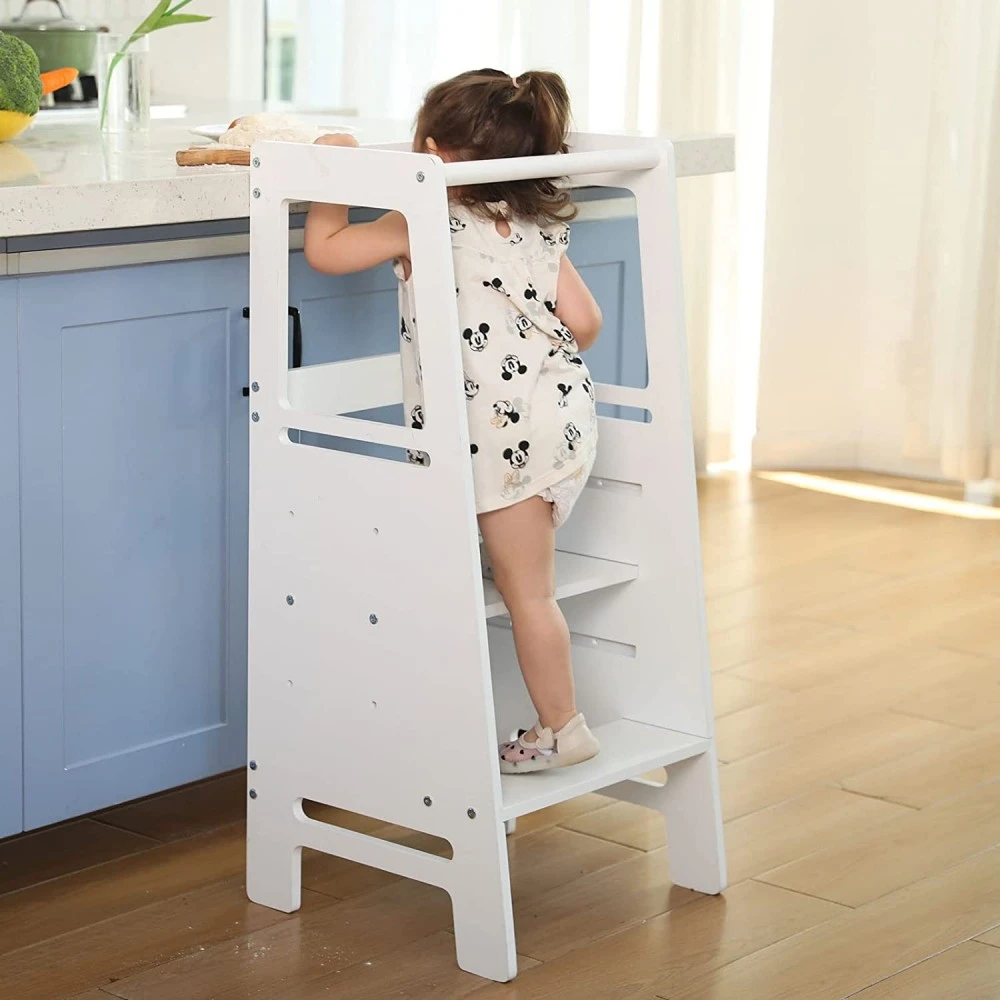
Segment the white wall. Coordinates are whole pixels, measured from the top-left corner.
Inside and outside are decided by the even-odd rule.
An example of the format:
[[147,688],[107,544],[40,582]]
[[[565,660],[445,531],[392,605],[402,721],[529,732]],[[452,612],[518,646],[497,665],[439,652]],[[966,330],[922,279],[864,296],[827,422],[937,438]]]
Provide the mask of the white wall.
[[755,461],[760,466],[869,467],[918,475],[928,471],[903,461],[904,409],[901,372],[906,364],[905,345],[911,326],[931,98],[930,81],[938,0],[775,0],[767,207],[764,255],[761,370]]
[[[211,15],[212,21],[191,26],[179,26],[155,33],[151,39],[153,54],[153,87],[155,99],[182,101],[192,105],[220,104],[232,99],[257,100],[262,92],[262,74],[263,0],[195,0],[185,12]],[[258,45],[250,43],[255,36]]]

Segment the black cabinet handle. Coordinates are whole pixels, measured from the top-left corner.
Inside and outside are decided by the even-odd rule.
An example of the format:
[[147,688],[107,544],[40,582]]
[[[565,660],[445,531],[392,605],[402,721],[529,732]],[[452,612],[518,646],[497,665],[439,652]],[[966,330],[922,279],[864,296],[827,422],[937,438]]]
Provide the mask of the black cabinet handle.
[[302,367],[303,337],[301,317],[299,309],[293,306],[289,306],[288,313],[292,320],[292,353],[291,366],[293,369]]
[[[292,349],[291,368],[300,368],[302,364],[303,344],[303,331],[300,311],[297,307],[289,305],[288,310],[288,315],[292,320]],[[250,319],[250,306],[244,306],[242,312],[243,318]],[[249,396],[249,387],[244,387],[243,396]]]

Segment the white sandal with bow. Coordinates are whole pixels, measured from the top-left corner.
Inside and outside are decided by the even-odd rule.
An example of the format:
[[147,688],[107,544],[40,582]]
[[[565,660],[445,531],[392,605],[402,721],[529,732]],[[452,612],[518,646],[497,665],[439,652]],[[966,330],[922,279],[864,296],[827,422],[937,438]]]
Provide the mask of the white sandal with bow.
[[527,731],[522,731],[517,739],[503,744],[499,748],[501,773],[508,774],[534,772],[576,764],[593,758],[600,751],[600,744],[588,727],[583,714],[578,714],[557,732],[537,722],[534,728],[536,736],[534,740],[526,739]]

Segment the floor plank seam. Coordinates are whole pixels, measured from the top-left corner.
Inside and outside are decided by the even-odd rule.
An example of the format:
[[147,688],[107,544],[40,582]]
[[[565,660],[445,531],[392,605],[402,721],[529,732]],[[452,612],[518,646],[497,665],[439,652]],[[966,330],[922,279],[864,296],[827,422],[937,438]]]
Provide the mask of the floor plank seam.
[[[887,795],[880,795],[846,787],[842,782],[850,779],[846,778],[829,783],[825,786],[859,797],[895,806],[907,808],[914,812],[921,812],[924,807],[915,806],[910,803],[899,801]],[[891,759],[893,761],[904,760],[910,754],[906,754],[901,757]]]
[[107,828],[135,836],[142,837],[151,841],[153,845],[160,846],[170,843],[180,842],[192,836],[196,836],[201,833],[210,832],[210,830],[203,830],[193,834],[173,840],[165,840],[111,821],[102,817],[100,814],[94,814],[87,817],[90,821]]
[[[749,880],[761,885],[779,889],[783,891],[838,907],[841,912],[836,915],[841,916],[847,913],[855,912],[859,907],[853,907],[848,904],[799,889],[793,888],[776,883],[768,882],[764,876],[764,874],[753,877]],[[828,919],[834,919],[833,915]]]
[[916,968],[968,943],[968,939],[927,955],[916,961],[891,973],[869,983],[864,987],[844,996],[841,1000],[852,1000],[862,994],[867,990],[871,989],[904,974],[910,970]]
[[137,916],[147,910],[161,905],[175,899],[224,885],[230,878],[225,878],[207,882],[196,889],[189,889],[145,903],[135,909],[113,914],[100,920],[94,921],[81,927],[73,928],[19,947],[3,954],[0,958],[5,960],[20,953],[80,932],[83,928],[89,930],[120,919],[125,916]]
[[[928,874],[919,875],[911,881],[902,882],[871,898],[865,898],[863,902],[853,905],[793,888],[780,883],[768,881],[767,876],[773,872],[788,866],[782,865],[753,877],[755,881],[801,895],[838,905],[850,910],[856,910],[875,903],[889,896],[919,884],[932,876]],[[972,860],[997,851],[1000,844],[994,844],[951,859],[940,868],[935,870],[934,875],[944,874]],[[823,850],[795,859],[795,864],[800,860],[807,860]],[[990,933],[994,927],[976,933]]]
[[307,890],[325,898],[333,899],[338,902],[347,902],[352,899],[361,899],[378,891],[378,888],[374,888],[368,891],[352,896],[339,896],[331,892],[315,888],[309,885],[303,879],[302,886],[302,890]]
[[[841,630],[852,633],[856,635],[866,635],[874,637],[878,637],[879,633],[866,630],[857,626],[846,623],[834,623],[815,618],[801,611],[789,611],[788,616],[800,622],[828,629]],[[787,655],[796,655],[793,653]]]
[[[727,760],[720,757],[720,763],[729,766],[736,764],[743,764],[803,741],[806,737],[800,736],[791,739],[787,742],[755,751],[744,756]],[[850,717],[847,722],[859,722],[869,719],[897,716],[902,719],[907,717],[890,709],[871,709]],[[915,750],[908,750],[880,761],[879,767],[890,762],[901,761],[914,757],[925,751],[926,747]],[[838,730],[845,724],[839,723],[813,732],[807,736],[814,739]],[[839,779],[823,782],[826,787],[842,787],[839,783],[859,773],[855,771]],[[945,723],[936,722],[935,725],[954,730],[954,734],[968,734],[967,730]],[[726,821],[742,817],[729,816]],[[878,797],[870,794],[871,799]],[[894,803],[893,804],[905,805],[906,803]]]
[[104,867],[127,858],[139,856],[164,845],[160,844],[155,844],[148,847],[129,852],[96,864],[88,865],[72,871],[66,872],[9,890],[0,891],[0,900],[4,901],[14,897],[19,893],[27,891],[83,873]]
[[[769,680],[761,681],[755,677],[742,674],[741,670],[751,666],[757,660],[751,659],[735,665],[713,672],[716,677],[721,676],[734,677],[752,684],[773,688],[776,693],[783,695],[793,695],[808,689],[800,687],[796,688],[786,686],[780,681]],[[747,708],[755,707],[756,703],[751,703]],[[783,654],[790,657],[795,654]],[[745,709],[736,709],[743,712]]]
[[[194,840],[206,834],[197,834],[182,840],[163,842],[156,841],[148,846],[95,864],[70,871],[8,891],[0,892],[0,900],[6,901],[20,893],[63,880],[72,879],[87,872],[91,872],[133,858],[156,853],[175,844],[180,844],[188,840]],[[225,824],[209,832],[215,832],[238,824]],[[220,880],[213,880],[205,885],[217,884]],[[164,900],[174,898],[174,896],[166,896]],[[13,953],[11,952],[0,952],[0,955]],[[143,903],[141,908],[151,904]],[[180,895],[184,893],[173,894]]]
[[[931,648],[933,648],[965,656],[976,657],[989,661],[995,659],[987,654],[972,651],[952,645],[939,645]],[[990,606],[987,604],[978,610],[984,610]]]
[[[615,864],[620,864],[632,860],[636,857],[661,849],[663,845],[654,848],[646,849],[636,847],[632,844],[593,833],[587,833],[564,826],[560,823],[555,827],[565,832],[574,833],[602,843],[624,848],[634,852],[632,857],[623,859]],[[605,806],[600,808],[609,808]]]
[[985,727],[963,725],[958,723],[948,722],[928,715],[924,715],[898,707],[893,707],[887,710],[892,714],[919,721],[929,721],[944,725],[948,725],[963,732],[970,733]]
[[[996,931],[1000,930],[1000,923],[996,923],[991,926],[980,931],[966,939],[965,943],[974,942],[991,946],[990,942],[982,941],[979,938],[980,935],[992,934]],[[1000,948],[1000,942],[995,947]]]
[[[159,957],[147,963],[124,972],[116,980],[125,980],[140,976],[185,958],[205,951],[205,945],[192,945],[170,954]],[[271,928],[276,928],[301,913],[301,909],[284,915],[272,924],[250,931],[241,931],[211,943],[212,948],[237,942],[237,949],[240,943]],[[107,984],[96,988],[117,1000],[128,1000],[119,994],[110,992]],[[104,920],[88,925],[88,929],[99,926],[117,917],[110,917]],[[228,880],[224,879],[216,882],[208,883],[201,888],[207,889],[224,883]],[[65,933],[46,940],[51,941],[76,932],[70,931]],[[168,900],[162,900],[148,904],[150,908]],[[188,894],[184,892],[168,898],[176,898]],[[317,895],[321,894],[303,887],[304,892],[311,892]],[[130,911],[135,914],[140,911]]]
[[825,787],[830,787],[849,795],[862,799],[881,802],[907,809],[912,813],[917,813],[924,810],[920,807],[905,803],[892,801],[886,798],[866,793],[853,789],[844,787],[838,783],[833,783]]
[[606,933],[600,933],[592,937],[580,940],[569,947],[544,959],[518,948],[518,954],[543,964],[557,960],[582,949],[591,947],[670,913],[676,913],[695,902],[705,899],[720,899],[724,897],[724,892],[717,895],[709,895],[692,890],[688,890],[689,895],[680,902],[668,904],[666,909],[644,914],[643,916],[627,919],[615,926],[608,929]]
[[[967,734],[968,730],[963,727],[947,722],[943,722],[939,720],[932,720],[938,725],[955,731],[953,735]],[[884,710],[886,715],[895,716],[902,718],[911,718],[896,708],[888,708]],[[915,755],[924,751],[918,750],[904,755],[904,757]]]
[[[728,968],[752,957],[760,955],[782,946],[787,942],[799,937],[805,937],[824,924],[843,915],[841,912],[830,916],[809,927],[804,928],[777,939],[765,946],[747,954],[737,956],[716,966],[704,969],[693,979],[683,984],[680,988],[681,994],[689,993],[690,989],[697,984],[700,978],[717,975],[721,970]],[[656,1000],[675,1000],[672,996],[656,993]],[[850,908],[844,907],[840,904],[832,904],[839,906],[847,912],[853,912]],[[748,879],[736,884],[741,884],[758,880],[754,879]],[[818,900],[825,903],[832,903],[828,900]],[[806,893],[795,893],[797,895],[806,896]],[[758,1000],[748,997],[744,1000]],[[846,996],[839,1000],[849,1000]],[[820,897],[809,897],[815,899]],[[786,890],[791,892],[795,890]]]
[[[598,834],[574,829],[564,825],[564,823],[575,822],[618,803],[613,800],[606,805],[600,806],[591,812],[580,815],[556,824],[548,829],[558,829],[562,831],[602,843],[610,843],[631,850],[633,857],[652,852],[621,841],[611,840]],[[526,841],[539,834],[533,832],[526,835],[522,840]],[[621,863],[632,858],[628,858],[616,863]],[[660,848],[652,848],[656,850]]]

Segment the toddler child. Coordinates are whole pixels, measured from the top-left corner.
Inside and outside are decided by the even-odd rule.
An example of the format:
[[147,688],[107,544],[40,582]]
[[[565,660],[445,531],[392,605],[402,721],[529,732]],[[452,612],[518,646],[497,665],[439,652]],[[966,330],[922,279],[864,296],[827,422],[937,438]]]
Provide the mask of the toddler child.
[[[579,353],[594,344],[603,318],[593,297],[568,258],[569,221],[575,213],[568,191],[543,178],[449,189],[450,219],[464,375],[478,520],[498,588],[510,614],[520,668],[539,719],[534,728],[498,748],[502,773],[530,772],[579,763],[598,754],[599,745],[576,706],[567,623],[555,599],[555,531],[569,515],[591,472],[598,443],[593,383]],[[418,114],[413,148],[452,161],[565,153],[571,108],[566,88],[558,74],[536,71],[512,77],[495,69],[465,72],[430,89]],[[400,287],[400,327],[405,413],[410,427],[423,427],[418,333],[412,294],[407,226],[404,215],[393,211],[370,223],[349,225],[348,206],[314,204],[305,228],[305,254],[311,266],[326,273],[345,274],[393,260]],[[330,135],[316,140],[323,145],[357,146],[352,136]]]

